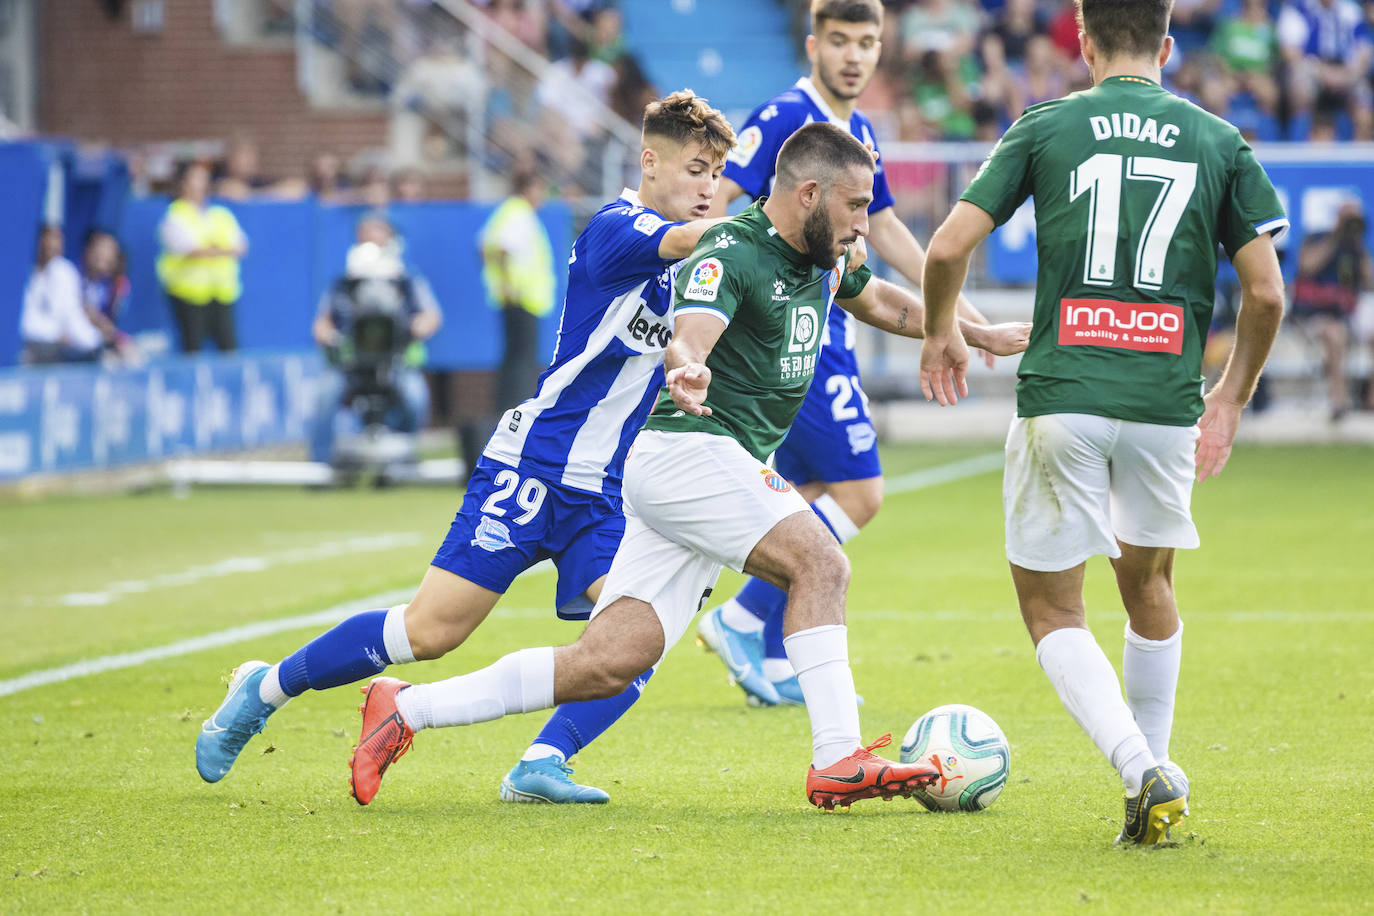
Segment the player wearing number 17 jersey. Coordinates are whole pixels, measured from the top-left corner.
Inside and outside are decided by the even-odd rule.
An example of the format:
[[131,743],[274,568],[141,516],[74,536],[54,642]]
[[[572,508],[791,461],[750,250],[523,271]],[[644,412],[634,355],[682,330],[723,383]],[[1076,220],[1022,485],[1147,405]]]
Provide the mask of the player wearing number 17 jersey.
[[[225,700],[204,724],[196,744],[197,770],[208,783],[224,778],[247,742],[288,699],[306,691],[341,686],[378,673],[390,665],[440,657],[460,645],[479,626],[517,575],[547,557],[558,569],[556,608],[561,617],[587,618],[625,530],[620,490],[626,453],[663,380],[662,357],[671,337],[673,263],[687,256],[716,220],[704,219],[735,136],[723,116],[687,90],[650,104],[645,111],[640,186],[599,210],[574,242],[556,352],[533,397],[506,413],[473,471],[463,503],[410,603],[356,614],[273,665],[252,661],[238,667]],[[588,801],[606,801],[606,794],[571,785],[562,756],[552,754],[537,767],[517,767],[540,794],[562,791]],[[586,740],[611,724],[637,696],[646,673],[621,696],[581,717],[577,728]],[[410,739],[400,719],[369,720],[370,736],[382,739],[396,757]],[[365,805],[376,791],[376,768],[372,785],[354,781],[354,797]],[[370,691],[366,709],[372,711],[374,698],[396,690],[394,679],[384,679]]]
[[[1283,287],[1271,236],[1288,225],[1273,187],[1235,127],[1160,88],[1158,77],[1173,48],[1167,30],[1171,0],[1080,0],[1082,54],[1094,76],[1094,88],[1033,107],[1009,129],[932,241],[925,273],[927,340],[922,357],[922,387],[945,404],[956,400],[968,354],[950,324],[953,302],[974,246],[1029,196],[1035,201],[1039,260],[1032,339],[1019,368],[1018,410],[1008,435],[1004,495],[1006,549],[1018,598],[1039,662],[1067,709],[1121,775],[1127,796],[1122,842],[1154,844],[1187,813],[1188,785],[1168,754],[1183,635],[1172,584],[1174,551],[1200,544],[1190,513],[1191,484],[1221,470],[1282,315]],[[1085,560],[1098,553],[1110,556],[1128,617],[1123,656],[1124,697],[1111,664],[1086,627],[1082,590]],[[1235,349],[1221,378],[1204,399],[1200,359],[1212,309],[1218,244],[1231,256],[1243,288]]]

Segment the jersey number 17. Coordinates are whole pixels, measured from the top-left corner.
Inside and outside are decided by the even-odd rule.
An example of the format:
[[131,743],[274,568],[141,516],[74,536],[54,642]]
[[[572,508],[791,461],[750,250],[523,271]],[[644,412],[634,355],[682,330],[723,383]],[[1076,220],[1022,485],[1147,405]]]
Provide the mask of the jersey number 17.
[[1139,289],[1157,291],[1162,288],[1165,262],[1173,237],[1195,189],[1197,170],[1195,163],[1141,156],[1125,157],[1117,154],[1097,153],[1081,163],[1070,175],[1070,202],[1086,194],[1089,201],[1089,228],[1083,279],[1086,285],[1107,287],[1115,284],[1117,245],[1121,229],[1121,199],[1124,180],[1154,182],[1161,186],[1142,231],[1136,254],[1133,286]]

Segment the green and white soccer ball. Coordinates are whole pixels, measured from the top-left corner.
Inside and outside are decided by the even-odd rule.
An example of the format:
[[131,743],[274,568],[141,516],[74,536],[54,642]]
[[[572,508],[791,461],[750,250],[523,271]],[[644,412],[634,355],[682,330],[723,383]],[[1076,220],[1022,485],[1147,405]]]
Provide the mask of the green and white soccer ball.
[[928,762],[940,770],[941,777],[927,788],[917,791],[913,796],[928,809],[934,811],[976,811],[989,807],[1000,794],[1009,775],[1010,749],[1005,737],[993,718],[974,707],[958,703],[936,707],[917,719],[903,739],[900,758],[903,763]]

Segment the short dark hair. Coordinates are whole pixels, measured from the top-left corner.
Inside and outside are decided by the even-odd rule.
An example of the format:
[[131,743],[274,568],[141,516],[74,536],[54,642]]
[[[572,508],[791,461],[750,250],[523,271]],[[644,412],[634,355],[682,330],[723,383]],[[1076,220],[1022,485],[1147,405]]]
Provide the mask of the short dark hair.
[[849,132],[829,122],[813,122],[802,127],[793,133],[780,149],[776,164],[777,184],[790,189],[813,179],[827,186],[842,169],[863,167],[871,172],[875,170],[875,163],[870,150]]
[[881,26],[883,22],[883,6],[880,0],[811,0],[811,20],[812,34],[819,34],[823,23],[828,20],[850,23],[858,23],[871,22]]
[[648,136],[661,136],[682,145],[692,142],[700,143],[710,150],[716,159],[723,161],[736,142],[735,134],[723,114],[689,89],[683,89],[647,104],[643,117],[642,130],[646,146]]
[[1152,57],[1159,53],[1167,33],[1174,0],[1077,0],[1079,21],[1084,31],[1093,41],[1100,53],[1109,58],[1120,56],[1135,57]]

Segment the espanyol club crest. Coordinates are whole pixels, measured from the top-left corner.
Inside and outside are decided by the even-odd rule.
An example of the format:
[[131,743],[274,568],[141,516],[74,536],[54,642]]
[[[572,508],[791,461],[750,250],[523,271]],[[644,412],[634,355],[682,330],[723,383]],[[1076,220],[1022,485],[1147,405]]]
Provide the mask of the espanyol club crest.
[[791,489],[790,484],[780,475],[772,469],[764,467],[760,469],[764,484],[772,491],[780,493],[786,492]]
[[828,291],[832,299],[837,292],[840,282],[840,268],[837,266],[831,270],[828,279]]

